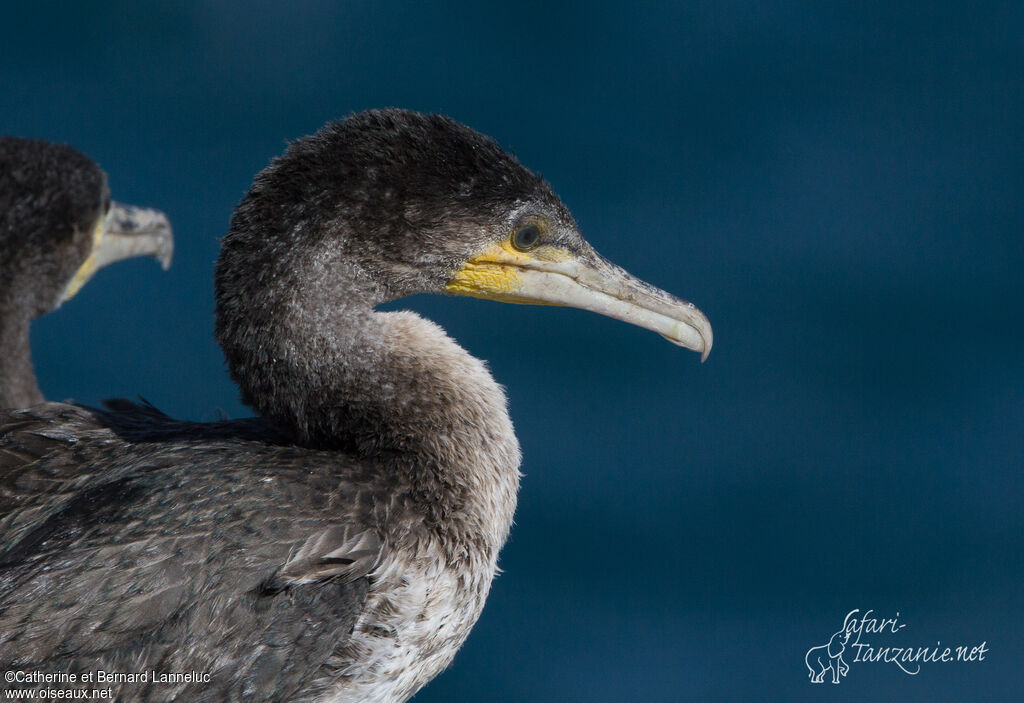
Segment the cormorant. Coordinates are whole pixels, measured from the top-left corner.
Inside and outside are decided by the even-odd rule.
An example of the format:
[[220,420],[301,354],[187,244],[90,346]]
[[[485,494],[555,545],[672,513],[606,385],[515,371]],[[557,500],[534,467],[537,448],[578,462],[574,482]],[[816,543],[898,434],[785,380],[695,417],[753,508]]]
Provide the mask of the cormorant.
[[377,312],[377,304],[415,293],[427,292],[586,308],[646,327],[706,356],[712,344],[710,324],[695,307],[637,280],[599,256],[581,237],[568,210],[546,184],[490,139],[446,117],[391,109],[354,114],[293,143],[259,175],[233,215],[216,269],[216,333],[243,398],[261,417],[204,424],[173,421],[152,408],[117,400],[106,411],[59,403],[0,415],[0,529],[5,538],[0,571],[0,664],[11,671],[114,672],[115,697],[123,701],[405,701],[450,662],[480,614],[514,515],[521,454],[501,389],[485,368],[434,324],[409,311]]
[[106,175],[93,161],[71,147],[39,140],[0,136],[0,407],[23,407],[43,401],[33,370],[29,342],[30,321],[51,311],[76,294],[100,267],[133,256],[155,256],[166,270],[172,257],[173,241],[167,218],[159,212],[111,202]]

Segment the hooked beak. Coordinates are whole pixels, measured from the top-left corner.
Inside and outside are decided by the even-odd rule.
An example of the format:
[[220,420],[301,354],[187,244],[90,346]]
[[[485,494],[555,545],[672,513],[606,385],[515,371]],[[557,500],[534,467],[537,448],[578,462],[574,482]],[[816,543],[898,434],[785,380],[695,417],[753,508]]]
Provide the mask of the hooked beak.
[[166,271],[170,266],[173,253],[173,235],[168,219],[164,213],[158,210],[138,207],[114,202],[104,219],[104,233],[99,243],[99,248],[93,251],[97,257],[97,268],[125,259],[140,256],[151,256],[157,259]]
[[78,270],[65,291],[62,302],[73,297],[97,270],[117,261],[140,256],[152,256],[160,262],[164,271],[170,267],[173,251],[173,235],[167,216],[157,210],[138,207],[114,202],[105,216],[98,221],[94,232],[92,252]]
[[589,247],[579,255],[555,245],[543,245],[527,252],[519,252],[506,242],[492,246],[465,263],[446,286],[448,293],[516,303],[570,306],[598,313],[657,332],[671,342],[700,353],[703,362],[712,348],[713,338],[710,322],[694,305],[644,282],[603,258]]

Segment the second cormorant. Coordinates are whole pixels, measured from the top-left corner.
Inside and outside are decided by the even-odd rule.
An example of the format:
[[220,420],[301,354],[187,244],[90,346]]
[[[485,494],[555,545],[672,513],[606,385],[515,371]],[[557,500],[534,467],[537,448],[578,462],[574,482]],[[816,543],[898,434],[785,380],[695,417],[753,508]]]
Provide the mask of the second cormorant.
[[28,406],[42,401],[31,361],[29,330],[31,320],[50,312],[75,295],[98,269],[117,261],[136,256],[155,256],[167,269],[173,252],[173,239],[167,218],[158,211],[111,202],[106,175],[95,162],[71,147],[40,140],[0,136],[0,408]]

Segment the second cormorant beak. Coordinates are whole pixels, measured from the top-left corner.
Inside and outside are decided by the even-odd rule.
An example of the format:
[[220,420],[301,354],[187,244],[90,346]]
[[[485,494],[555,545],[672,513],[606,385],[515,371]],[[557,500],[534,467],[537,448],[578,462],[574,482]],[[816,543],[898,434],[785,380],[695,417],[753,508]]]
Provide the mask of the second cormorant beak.
[[93,238],[93,249],[74,276],[64,293],[62,300],[66,301],[75,295],[97,270],[117,261],[140,256],[150,256],[156,258],[165,270],[169,268],[173,253],[173,235],[169,221],[165,214],[157,210],[144,208],[113,202],[105,216],[101,217],[95,226]]
[[601,314],[657,332],[673,343],[699,352],[703,362],[711,350],[713,339],[711,325],[703,313],[691,304],[640,280],[602,257],[588,245],[576,252],[555,244],[543,244],[527,251],[518,250],[510,240],[493,245],[465,262],[446,286],[446,292],[513,303],[559,305],[580,308]]

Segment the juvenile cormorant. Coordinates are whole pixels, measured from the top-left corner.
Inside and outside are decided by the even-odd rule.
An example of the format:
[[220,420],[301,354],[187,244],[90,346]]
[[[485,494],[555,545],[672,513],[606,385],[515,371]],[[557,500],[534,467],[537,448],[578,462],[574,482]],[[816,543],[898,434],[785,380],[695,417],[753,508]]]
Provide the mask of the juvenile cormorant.
[[175,422],[151,408],[118,401],[107,412],[59,403],[0,415],[0,502],[5,551],[0,556],[0,664],[11,670],[149,672],[150,684],[115,679],[117,700],[404,702],[449,663],[480,614],[516,507],[520,454],[503,392],[485,368],[434,324],[410,312],[375,312],[377,304],[414,293],[430,292],[586,308],[640,325],[706,355],[711,347],[711,326],[695,307],[647,285],[604,260],[582,239],[570,214],[548,185],[490,139],[445,117],[384,109],[357,114],[293,143],[261,173],[234,213],[216,270],[216,332],[234,378],[261,418],[206,424]]
[[36,140],[0,136],[0,408],[28,406],[43,401],[33,370],[29,342],[30,321],[51,311],[70,299],[100,267],[133,256],[156,256],[167,269],[174,245],[168,221],[161,212],[110,202],[106,174],[92,161],[72,147]]

